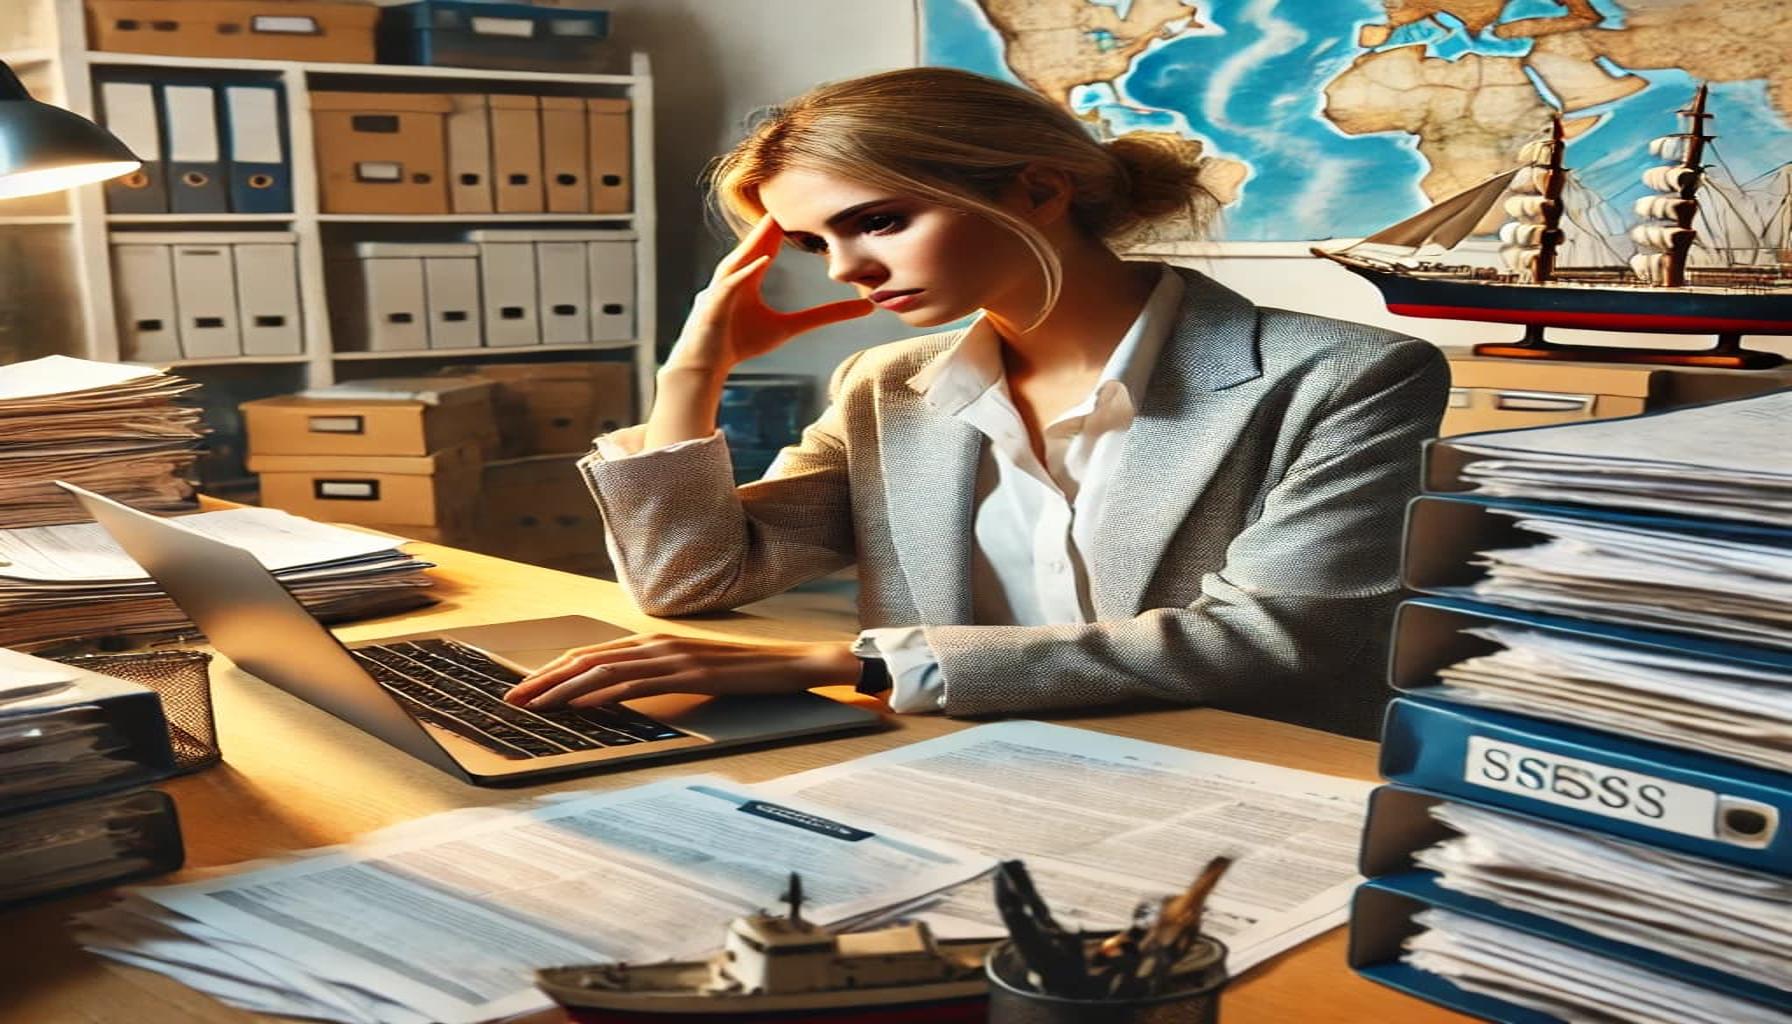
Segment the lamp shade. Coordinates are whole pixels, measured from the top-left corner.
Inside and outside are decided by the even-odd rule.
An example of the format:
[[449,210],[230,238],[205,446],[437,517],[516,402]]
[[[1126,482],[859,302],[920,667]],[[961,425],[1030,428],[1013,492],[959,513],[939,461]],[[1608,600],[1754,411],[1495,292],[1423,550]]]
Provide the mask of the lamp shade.
[[57,191],[130,173],[142,163],[123,143],[105,129],[72,112],[33,100],[10,69],[0,62],[0,200]]

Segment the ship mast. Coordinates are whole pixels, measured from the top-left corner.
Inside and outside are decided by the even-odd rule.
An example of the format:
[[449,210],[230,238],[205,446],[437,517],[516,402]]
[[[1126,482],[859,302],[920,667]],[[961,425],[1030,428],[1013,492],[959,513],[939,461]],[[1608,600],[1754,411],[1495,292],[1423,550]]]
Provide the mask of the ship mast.
[[1564,133],[1560,115],[1551,118],[1549,137],[1526,144],[1520,152],[1520,160],[1531,172],[1513,181],[1513,190],[1534,193],[1509,197],[1504,206],[1513,220],[1502,226],[1500,236],[1503,243],[1501,254],[1509,268],[1530,282],[1545,283],[1552,279],[1560,246],[1564,238],[1560,225],[1564,209],[1562,195],[1568,174],[1562,161],[1564,150]]
[[1646,250],[1632,259],[1633,268],[1646,283],[1661,287],[1684,287],[1689,254],[1697,234],[1693,226],[1698,210],[1697,192],[1703,179],[1703,150],[1710,137],[1704,133],[1708,87],[1701,83],[1689,107],[1679,111],[1685,131],[1654,140],[1651,148],[1657,155],[1672,159],[1677,156],[1679,162],[1647,169],[1642,181],[1659,194],[1638,199],[1637,214],[1658,219],[1662,223],[1642,223],[1632,230],[1632,237]]

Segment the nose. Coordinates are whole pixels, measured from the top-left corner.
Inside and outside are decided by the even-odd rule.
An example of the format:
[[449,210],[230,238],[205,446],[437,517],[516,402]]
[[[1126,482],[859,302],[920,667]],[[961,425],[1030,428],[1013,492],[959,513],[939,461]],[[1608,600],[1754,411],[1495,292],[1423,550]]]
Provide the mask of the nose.
[[838,245],[830,249],[828,259],[828,277],[844,284],[859,285],[874,288],[888,279],[888,272],[881,264],[857,245]]

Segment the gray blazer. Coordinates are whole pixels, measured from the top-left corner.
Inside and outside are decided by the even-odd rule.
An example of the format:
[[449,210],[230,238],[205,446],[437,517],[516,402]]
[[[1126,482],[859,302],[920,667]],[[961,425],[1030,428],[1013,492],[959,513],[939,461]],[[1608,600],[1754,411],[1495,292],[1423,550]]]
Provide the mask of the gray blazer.
[[960,715],[1088,706],[1141,698],[1207,705],[1372,737],[1385,699],[1385,664],[1404,506],[1417,488],[1420,443],[1435,434],[1448,390],[1447,364],[1432,345],[1378,329],[1255,305],[1197,272],[1181,270],[1186,286],[1177,321],[1147,386],[1097,529],[1090,569],[1097,623],[1029,627],[974,624],[970,590],[974,482],[984,437],[974,427],[930,408],[906,381],[957,341],[957,330],[875,347],[850,357],[832,378],[830,406],[762,481],[734,488],[725,444],[701,443],[644,458],[581,462],[608,527],[621,578],[643,610],[660,617],[726,610],[857,562],[860,617],[864,626],[922,625],[944,675],[947,713]]

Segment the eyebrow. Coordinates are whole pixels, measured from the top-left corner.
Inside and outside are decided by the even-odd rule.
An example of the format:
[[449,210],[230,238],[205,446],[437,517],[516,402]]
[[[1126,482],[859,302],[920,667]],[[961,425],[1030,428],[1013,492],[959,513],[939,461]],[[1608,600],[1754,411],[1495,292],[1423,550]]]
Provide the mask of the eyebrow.
[[[833,227],[863,211],[886,202],[891,202],[893,197],[882,197],[853,205],[837,212],[830,216],[824,223],[824,227]],[[808,236],[813,237],[813,233],[799,230],[786,231],[786,236]]]

